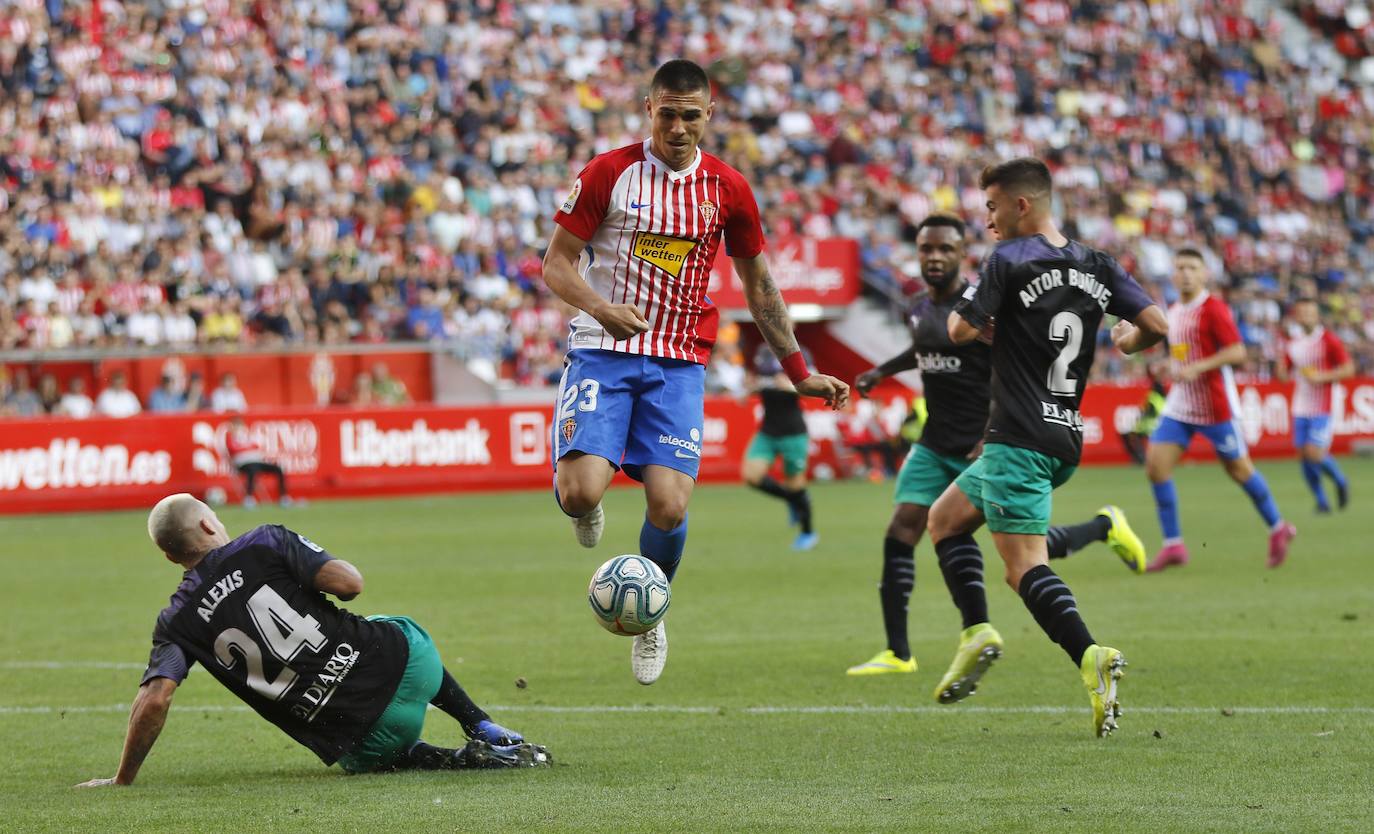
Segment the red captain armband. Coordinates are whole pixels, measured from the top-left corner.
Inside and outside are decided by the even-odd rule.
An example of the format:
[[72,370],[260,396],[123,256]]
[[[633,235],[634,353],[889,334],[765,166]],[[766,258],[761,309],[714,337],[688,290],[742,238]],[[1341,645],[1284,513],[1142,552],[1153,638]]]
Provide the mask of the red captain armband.
[[791,382],[795,385],[800,383],[812,375],[808,368],[802,352],[798,350],[781,359],[781,366]]

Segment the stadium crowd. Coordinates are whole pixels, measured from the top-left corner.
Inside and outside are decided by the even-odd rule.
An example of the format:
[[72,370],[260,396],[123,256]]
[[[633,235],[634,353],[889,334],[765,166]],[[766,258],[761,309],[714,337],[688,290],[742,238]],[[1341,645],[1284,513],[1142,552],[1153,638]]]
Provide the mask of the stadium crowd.
[[[402,0],[76,2],[21,0],[0,5],[0,348],[236,346],[417,340],[442,342],[488,376],[540,382],[558,373],[567,311],[542,288],[539,265],[552,214],[581,166],[595,154],[643,138],[642,83],[662,59],[687,55],[709,66],[719,99],[706,145],[741,169],[755,188],[769,232],[858,238],[868,282],[896,300],[920,286],[911,243],[914,223],[935,209],[983,217],[977,173],[992,158],[1038,153],[1053,163],[1068,234],[1117,254],[1160,299],[1168,299],[1172,247],[1203,245],[1263,375],[1276,356],[1287,301],[1315,294],[1366,372],[1374,363],[1374,89],[1353,72],[1278,45],[1279,16],[1248,17],[1243,0],[917,0],[910,2],[542,2]],[[1106,350],[1100,374],[1130,373]]]

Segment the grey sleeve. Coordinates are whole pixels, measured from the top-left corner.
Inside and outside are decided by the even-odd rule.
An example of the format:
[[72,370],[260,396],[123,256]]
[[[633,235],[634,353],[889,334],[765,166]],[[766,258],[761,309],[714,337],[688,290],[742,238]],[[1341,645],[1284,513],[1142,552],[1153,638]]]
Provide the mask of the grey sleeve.
[[192,661],[188,659],[182,649],[167,636],[162,620],[160,618],[153,634],[153,646],[150,653],[149,662],[140,682],[140,686],[157,677],[165,677],[179,684],[188,676]]
[[1112,295],[1108,302],[1106,313],[1133,322],[1140,313],[1154,302],[1136,280],[1113,259],[1108,259],[1108,266],[1112,281]]
[[994,319],[1001,306],[1004,292],[1004,277],[1002,273],[1002,262],[995,250],[985,260],[980,270],[980,280],[976,287],[970,287],[953,309],[974,328],[983,329]]

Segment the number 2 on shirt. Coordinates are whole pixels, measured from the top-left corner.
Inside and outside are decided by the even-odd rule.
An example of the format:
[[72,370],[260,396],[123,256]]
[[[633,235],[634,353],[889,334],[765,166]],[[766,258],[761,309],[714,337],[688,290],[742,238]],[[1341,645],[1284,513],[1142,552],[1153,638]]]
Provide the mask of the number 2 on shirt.
[[1047,387],[1053,395],[1073,397],[1077,392],[1077,381],[1069,377],[1069,365],[1078,355],[1081,345],[1083,333],[1083,323],[1078,315],[1069,311],[1061,311],[1052,318],[1049,327],[1049,339],[1053,342],[1064,342],[1063,346],[1049,370],[1047,377]]

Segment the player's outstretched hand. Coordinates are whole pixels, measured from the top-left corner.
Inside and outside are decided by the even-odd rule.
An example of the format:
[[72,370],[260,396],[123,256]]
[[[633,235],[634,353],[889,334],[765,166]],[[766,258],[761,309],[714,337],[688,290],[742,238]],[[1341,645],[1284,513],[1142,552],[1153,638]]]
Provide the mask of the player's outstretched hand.
[[849,404],[849,386],[835,377],[823,374],[813,374],[794,387],[799,395],[821,398],[835,410],[841,410]]
[[860,373],[855,381],[855,388],[861,396],[865,396],[881,381],[883,377],[876,368]]
[[637,307],[629,304],[612,304],[608,303],[590,312],[593,316],[615,340],[625,340],[649,330],[650,324]]
[[76,785],[77,788],[88,788],[117,786],[116,778],[110,777],[108,778],[96,778]]

